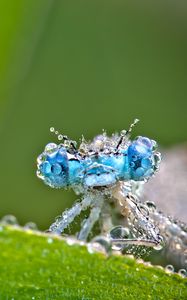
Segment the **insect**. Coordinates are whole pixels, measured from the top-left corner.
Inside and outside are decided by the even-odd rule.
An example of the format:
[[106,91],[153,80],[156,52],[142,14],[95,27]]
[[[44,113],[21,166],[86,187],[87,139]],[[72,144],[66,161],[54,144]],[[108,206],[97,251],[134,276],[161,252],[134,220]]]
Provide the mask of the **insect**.
[[102,234],[106,234],[114,227],[112,217],[112,210],[111,205],[115,205],[116,209],[123,217],[123,223],[130,229],[128,236],[117,238],[111,238],[113,243],[118,243],[138,245],[153,246],[158,245],[161,239],[158,228],[154,224],[149,216],[148,207],[143,206],[138,197],[138,193],[142,185],[158,170],[161,156],[157,149],[157,145],[155,141],[146,137],[138,136],[135,140],[130,140],[130,136],[132,129],[138,121],[136,118],[127,131],[123,130],[118,134],[114,134],[109,138],[104,130],[102,134],[95,137],[92,142],[86,142],[83,136],[79,146],[65,135],[61,135],[52,128],[50,130],[58,135],[58,139],[62,142],[59,144],[50,143],[46,145],[43,153],[38,157],[37,176],[42,179],[44,183],[54,188],[73,188],[77,194],[82,194],[82,200],[77,202],[69,209],[63,212],[61,216],[50,226],[49,231],[60,234],[72,223],[76,216],[88,208],[90,208],[90,215],[83,222],[77,239],[86,241],[94,225],[99,219]]

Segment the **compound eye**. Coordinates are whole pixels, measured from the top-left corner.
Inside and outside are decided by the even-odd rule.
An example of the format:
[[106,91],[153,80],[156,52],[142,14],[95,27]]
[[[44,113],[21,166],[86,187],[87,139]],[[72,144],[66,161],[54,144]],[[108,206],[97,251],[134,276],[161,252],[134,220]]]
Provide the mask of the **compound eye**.
[[144,180],[150,178],[158,168],[159,162],[159,156],[157,160],[157,157],[155,152],[156,142],[146,137],[141,137],[141,136],[136,139],[136,140],[132,142],[128,148],[128,156],[131,175],[131,178],[138,181],[140,180]]
[[42,179],[48,186],[59,188],[64,187],[68,185],[68,161],[66,149],[62,147],[55,145],[57,144],[49,143],[45,148],[44,152],[39,156],[38,161],[38,169],[37,173],[38,177]]

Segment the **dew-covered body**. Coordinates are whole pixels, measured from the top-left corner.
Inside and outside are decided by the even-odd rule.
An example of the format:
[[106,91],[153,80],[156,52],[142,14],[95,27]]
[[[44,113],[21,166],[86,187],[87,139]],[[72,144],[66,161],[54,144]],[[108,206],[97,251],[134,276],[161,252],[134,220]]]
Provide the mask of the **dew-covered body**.
[[[101,217],[103,224],[107,222],[107,228],[112,227],[112,222],[110,214],[106,213],[106,209],[109,205],[108,198],[116,198],[122,215],[126,218],[133,220],[141,219],[141,229],[137,231],[145,233],[142,238],[154,240],[153,244],[159,242],[159,236],[157,231],[147,216],[142,213],[133,191],[135,186],[145,182],[157,171],[160,161],[160,154],[156,149],[156,142],[146,137],[138,137],[131,141],[129,135],[137,120],[130,126],[129,131],[123,131],[119,134],[114,134],[109,138],[104,131],[102,135],[97,136],[93,141],[88,143],[83,139],[78,149],[76,146],[76,142],[72,141],[65,136],[59,135],[60,139],[65,141],[58,145],[53,143],[47,144],[43,152],[38,158],[38,168],[37,175],[48,185],[55,188],[65,188],[69,187],[84,195],[82,201],[77,203],[71,208],[63,213],[59,220],[52,224],[49,230],[53,232],[60,233],[68,226],[81,211],[90,207],[91,211],[89,216],[82,225],[78,238],[82,240],[86,240],[95,222]],[[138,237],[135,234],[134,238]]]

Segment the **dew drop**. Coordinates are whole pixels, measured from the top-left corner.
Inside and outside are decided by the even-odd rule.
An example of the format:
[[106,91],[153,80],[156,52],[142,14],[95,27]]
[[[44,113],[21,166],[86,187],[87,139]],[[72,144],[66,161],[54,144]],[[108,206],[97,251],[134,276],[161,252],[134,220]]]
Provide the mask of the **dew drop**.
[[179,235],[181,232],[181,230],[179,226],[175,224],[171,224],[171,225],[168,229],[168,230],[171,234],[172,235]]
[[149,210],[152,211],[156,210],[156,204],[152,201],[146,201],[145,203]]
[[140,177],[144,175],[144,169],[142,167],[138,167],[135,171],[136,176]]
[[[129,238],[130,234],[130,232],[128,228],[127,227],[117,226],[115,227],[110,231],[109,236],[111,239],[111,240],[116,239],[125,239]],[[125,247],[123,246],[125,245],[119,244],[114,244],[116,245],[112,245],[112,249],[115,250],[120,250]]]
[[158,251],[163,249],[163,246],[160,244],[158,244],[154,246],[153,249]]
[[54,127],[50,127],[50,132],[54,132],[55,131]]
[[88,244],[87,248],[88,246],[88,252],[91,253],[97,252],[101,252],[105,254],[109,254],[111,251],[111,244],[110,239],[104,236],[98,236],[91,240],[92,241]]
[[47,241],[48,244],[52,244],[53,243],[53,239],[52,238],[48,238]]
[[48,153],[52,153],[57,149],[57,145],[54,143],[48,143],[45,148],[45,152]]
[[149,214],[149,210],[146,205],[140,204],[139,203],[138,207],[141,212],[144,216],[148,216]]
[[165,267],[165,271],[168,272],[174,272],[174,268],[173,265],[168,265]]
[[45,161],[45,155],[43,154],[39,155],[37,158],[37,162],[39,165],[43,162]]
[[165,241],[163,237],[159,235],[158,240],[159,238],[159,243],[153,247],[153,249],[158,251],[162,250],[165,246]]
[[130,232],[128,228],[127,227],[117,226],[113,228],[110,232],[110,236],[112,239],[121,238],[128,238],[130,234]]
[[152,144],[152,149],[155,150],[156,150],[158,146],[156,141],[155,140],[151,140]]
[[25,224],[24,227],[25,229],[38,230],[38,229],[37,225],[33,222],[29,222]]
[[18,222],[15,216],[11,215],[7,215],[5,216],[1,219],[1,223],[7,225],[18,225]]
[[147,250],[145,248],[141,250],[140,255],[141,256],[145,255],[147,252]]
[[75,243],[76,245],[76,242],[75,238],[71,237],[67,237],[66,240],[67,244],[70,246],[74,245]]
[[61,134],[58,135],[58,140],[63,140],[63,135]]
[[178,274],[182,276],[182,277],[186,277],[187,275],[187,273],[186,269],[179,269]]

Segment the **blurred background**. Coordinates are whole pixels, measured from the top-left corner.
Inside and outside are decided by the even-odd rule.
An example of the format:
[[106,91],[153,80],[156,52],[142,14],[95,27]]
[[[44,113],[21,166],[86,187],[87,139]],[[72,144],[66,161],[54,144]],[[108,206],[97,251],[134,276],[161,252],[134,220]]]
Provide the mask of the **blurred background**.
[[61,132],[78,141],[83,133],[86,139],[91,139],[104,128],[109,134],[127,128],[134,118],[139,118],[140,122],[134,131],[132,136],[143,135],[156,139],[162,148],[171,147],[184,143],[187,139],[186,123],[187,101],[187,6],[181,1],[153,1],[96,0],[92,1],[80,0],[63,1],[57,0],[20,0],[14,1],[0,0],[0,137],[1,149],[0,162],[1,170],[0,201],[0,217],[9,214],[15,215],[21,225],[29,221],[36,222],[40,229],[45,230],[51,223],[65,208],[70,207],[77,197],[72,191],[54,190],[44,185],[36,176],[36,158],[43,150],[46,143],[57,140],[48,130],[52,125]]

